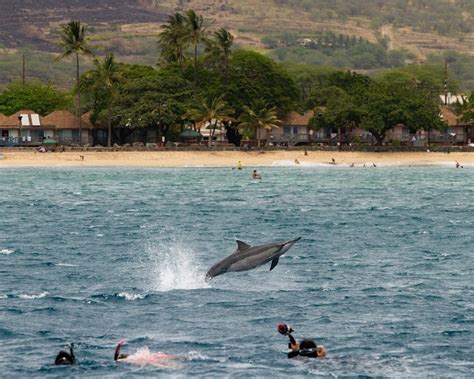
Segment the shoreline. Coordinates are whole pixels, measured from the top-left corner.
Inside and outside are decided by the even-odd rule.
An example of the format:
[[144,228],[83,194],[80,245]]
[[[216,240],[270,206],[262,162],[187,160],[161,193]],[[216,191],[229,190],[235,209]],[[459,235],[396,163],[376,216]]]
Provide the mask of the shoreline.
[[[440,153],[436,152],[358,152],[308,151],[306,156],[303,151],[290,151],[284,150],[259,152],[225,151],[136,151],[119,152],[115,151],[97,152],[84,151],[70,152],[41,153],[33,151],[10,151],[0,151],[0,168],[15,167],[154,167],[161,168],[236,167],[240,160],[244,167],[281,167],[344,166],[348,167],[354,163],[354,167],[368,166],[413,167],[432,166],[455,167],[456,161],[465,166],[474,166],[474,154],[467,152]],[[336,164],[331,163],[334,157]]]

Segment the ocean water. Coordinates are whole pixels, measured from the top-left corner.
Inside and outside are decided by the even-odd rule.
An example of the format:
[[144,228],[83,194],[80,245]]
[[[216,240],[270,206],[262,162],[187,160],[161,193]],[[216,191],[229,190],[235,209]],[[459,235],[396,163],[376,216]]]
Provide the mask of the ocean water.
[[[228,169],[34,168],[0,169],[0,374],[1,378],[38,377],[238,377],[373,376],[396,377],[472,377],[474,370],[474,206],[474,169],[430,168],[405,168],[276,167],[261,169],[263,180],[250,179],[251,168],[241,171]],[[228,273],[206,283],[203,275],[212,264],[234,251],[236,238],[254,245],[298,237],[302,238],[270,273],[268,266],[241,273]],[[287,360],[287,338],[276,333],[276,324],[287,321],[295,330],[295,338],[312,337],[329,351],[324,360]],[[162,351],[180,356],[177,363],[166,368],[113,362],[114,347],[120,338],[129,340],[123,351],[131,354],[139,350]],[[75,342],[78,364],[73,367],[54,367],[54,356],[69,342]]]

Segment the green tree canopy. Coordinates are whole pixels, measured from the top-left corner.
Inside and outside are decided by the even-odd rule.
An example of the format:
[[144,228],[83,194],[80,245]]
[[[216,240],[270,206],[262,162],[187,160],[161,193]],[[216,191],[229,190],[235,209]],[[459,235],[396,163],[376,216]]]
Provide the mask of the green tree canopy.
[[72,106],[72,98],[70,94],[60,91],[53,86],[48,84],[46,85],[39,82],[30,82],[25,85],[18,82],[14,82],[6,87],[0,95],[0,112],[6,115],[10,115],[22,109],[30,109],[44,116],[56,110],[70,109]]
[[227,95],[226,98],[229,104],[235,109],[237,114],[241,114],[245,106],[261,99],[270,106],[275,106],[277,110],[283,113],[290,111],[296,107],[298,99],[298,91],[295,83],[283,67],[279,65],[269,58],[265,57],[258,53],[250,51],[240,50],[233,53],[230,60],[228,85],[224,88]]

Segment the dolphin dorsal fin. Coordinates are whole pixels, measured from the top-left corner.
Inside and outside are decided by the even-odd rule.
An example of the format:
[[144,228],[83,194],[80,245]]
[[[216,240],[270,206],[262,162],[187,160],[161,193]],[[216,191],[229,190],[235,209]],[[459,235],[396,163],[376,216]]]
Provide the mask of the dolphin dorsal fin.
[[236,242],[238,246],[237,251],[243,251],[249,249],[251,246],[244,242],[239,240],[236,240]]

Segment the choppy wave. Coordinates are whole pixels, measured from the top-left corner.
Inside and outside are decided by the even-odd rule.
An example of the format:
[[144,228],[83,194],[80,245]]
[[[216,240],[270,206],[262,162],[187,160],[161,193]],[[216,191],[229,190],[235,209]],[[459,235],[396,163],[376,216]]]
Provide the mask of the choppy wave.
[[9,255],[14,253],[16,251],[12,249],[1,249],[0,252],[0,254],[5,255]]
[[205,273],[201,268],[192,250],[178,243],[171,243],[170,245],[162,244],[155,246],[150,246],[147,248],[149,256],[152,261],[152,266],[149,273],[152,275],[152,289],[158,291],[162,292],[174,290],[187,290],[203,288],[207,288],[211,287],[204,281]]
[[71,264],[65,263],[57,263],[56,266],[63,267],[78,267],[78,265]]
[[137,294],[125,292],[121,292],[123,293],[119,293],[117,296],[125,299],[128,301],[141,300],[145,298],[147,296],[142,294]]
[[18,298],[25,299],[40,299],[44,298],[49,295],[49,292],[45,291],[39,294],[22,294],[18,295]]

